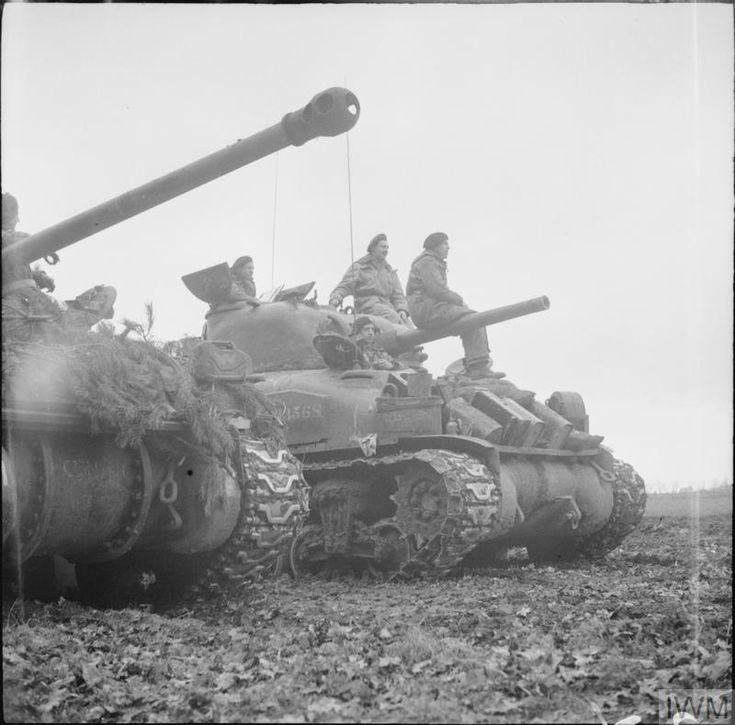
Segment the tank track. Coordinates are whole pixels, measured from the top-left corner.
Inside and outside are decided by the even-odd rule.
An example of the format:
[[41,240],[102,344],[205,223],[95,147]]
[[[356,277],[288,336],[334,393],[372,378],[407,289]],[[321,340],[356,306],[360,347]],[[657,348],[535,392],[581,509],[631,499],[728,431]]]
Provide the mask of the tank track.
[[599,559],[619,546],[626,537],[635,529],[642,519],[647,499],[644,481],[631,465],[613,458],[613,510],[610,517],[604,527],[591,535],[581,538],[577,543],[577,550],[581,555],[591,559]]
[[308,516],[308,486],[303,477],[300,462],[284,448],[277,448],[274,455],[264,441],[252,438],[240,432],[238,437],[239,449],[239,478],[242,483],[242,495],[240,512],[236,526],[228,541],[213,553],[207,561],[209,587],[219,579],[230,584],[241,584],[265,575],[277,576],[281,573],[293,540],[301,529]]
[[[444,575],[459,565],[462,559],[479,543],[492,537],[500,509],[500,489],[488,468],[476,459],[468,455],[440,449],[424,449],[419,451],[378,457],[305,464],[305,471],[338,471],[342,475],[362,465],[401,469],[396,472],[397,491],[391,497],[397,507],[394,516],[376,523],[375,527],[391,526],[400,531],[403,539],[410,541],[410,555],[388,578]],[[349,477],[360,480],[359,471]],[[415,464],[413,468],[402,464]]]

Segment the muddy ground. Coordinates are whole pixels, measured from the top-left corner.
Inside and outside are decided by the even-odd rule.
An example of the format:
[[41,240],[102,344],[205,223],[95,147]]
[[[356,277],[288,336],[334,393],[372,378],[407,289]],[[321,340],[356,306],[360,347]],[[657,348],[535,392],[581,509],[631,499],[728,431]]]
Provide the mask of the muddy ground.
[[194,600],[156,611],[143,607],[99,611],[63,599],[54,604],[5,603],[3,627],[3,702],[7,722],[598,722],[597,709],[608,723],[637,713],[646,722],[657,722],[657,690],[731,687],[732,527],[730,515],[713,515],[694,522],[684,517],[646,517],[638,531],[602,563],[583,563],[565,568],[537,567],[522,560],[500,569],[467,572],[447,579],[381,584],[355,579],[293,581],[285,577],[230,594],[227,600]]

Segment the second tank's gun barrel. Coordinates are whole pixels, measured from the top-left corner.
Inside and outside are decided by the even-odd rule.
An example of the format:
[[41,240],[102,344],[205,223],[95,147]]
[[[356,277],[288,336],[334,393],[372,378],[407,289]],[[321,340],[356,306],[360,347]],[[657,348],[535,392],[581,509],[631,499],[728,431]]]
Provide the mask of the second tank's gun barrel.
[[550,303],[548,297],[542,296],[520,302],[484,311],[470,313],[453,322],[439,327],[405,330],[395,329],[380,335],[379,344],[389,353],[393,355],[405,352],[418,345],[452,336],[460,335],[477,328],[495,324],[522,316],[549,309]]
[[63,248],[259,159],[291,145],[299,146],[318,136],[335,136],[350,130],[358,120],[360,109],[356,96],[347,89],[336,87],[318,93],[303,109],[287,114],[276,124],[200,159],[12,244],[2,250],[3,261],[9,257],[26,263],[51,255]]

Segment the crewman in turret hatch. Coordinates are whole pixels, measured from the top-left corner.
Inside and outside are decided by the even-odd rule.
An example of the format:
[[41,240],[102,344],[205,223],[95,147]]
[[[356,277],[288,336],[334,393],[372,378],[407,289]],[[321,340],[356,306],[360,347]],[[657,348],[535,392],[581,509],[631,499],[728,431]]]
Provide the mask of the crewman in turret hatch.
[[230,269],[230,273],[232,278],[232,287],[230,295],[230,301],[245,301],[254,307],[258,307],[261,303],[256,296],[256,288],[254,280],[254,262],[251,256],[246,255],[240,257],[235,261]]
[[378,370],[392,370],[401,368],[400,363],[393,358],[375,342],[376,332],[375,324],[368,316],[361,316],[356,319],[353,326],[353,339],[359,352],[358,361],[361,367]]

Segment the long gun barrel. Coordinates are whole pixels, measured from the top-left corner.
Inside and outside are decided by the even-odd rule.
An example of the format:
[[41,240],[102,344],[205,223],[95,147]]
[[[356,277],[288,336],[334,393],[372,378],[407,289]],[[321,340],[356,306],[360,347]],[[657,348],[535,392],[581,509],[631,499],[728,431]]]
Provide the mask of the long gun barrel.
[[27,263],[51,255],[63,248],[259,159],[291,145],[299,146],[318,136],[336,136],[348,131],[355,125],[359,117],[360,109],[356,96],[347,89],[336,87],[320,92],[302,109],[285,115],[279,123],[224,148],[90,209],[36,233],[1,250],[3,261],[8,257]]
[[400,330],[396,329],[381,334],[378,341],[381,346],[389,353],[395,355],[405,352],[418,345],[452,336],[460,335],[477,328],[495,324],[522,316],[549,309],[550,302],[547,296],[541,296],[513,304],[479,312],[469,313],[454,322],[440,327],[409,330]]

